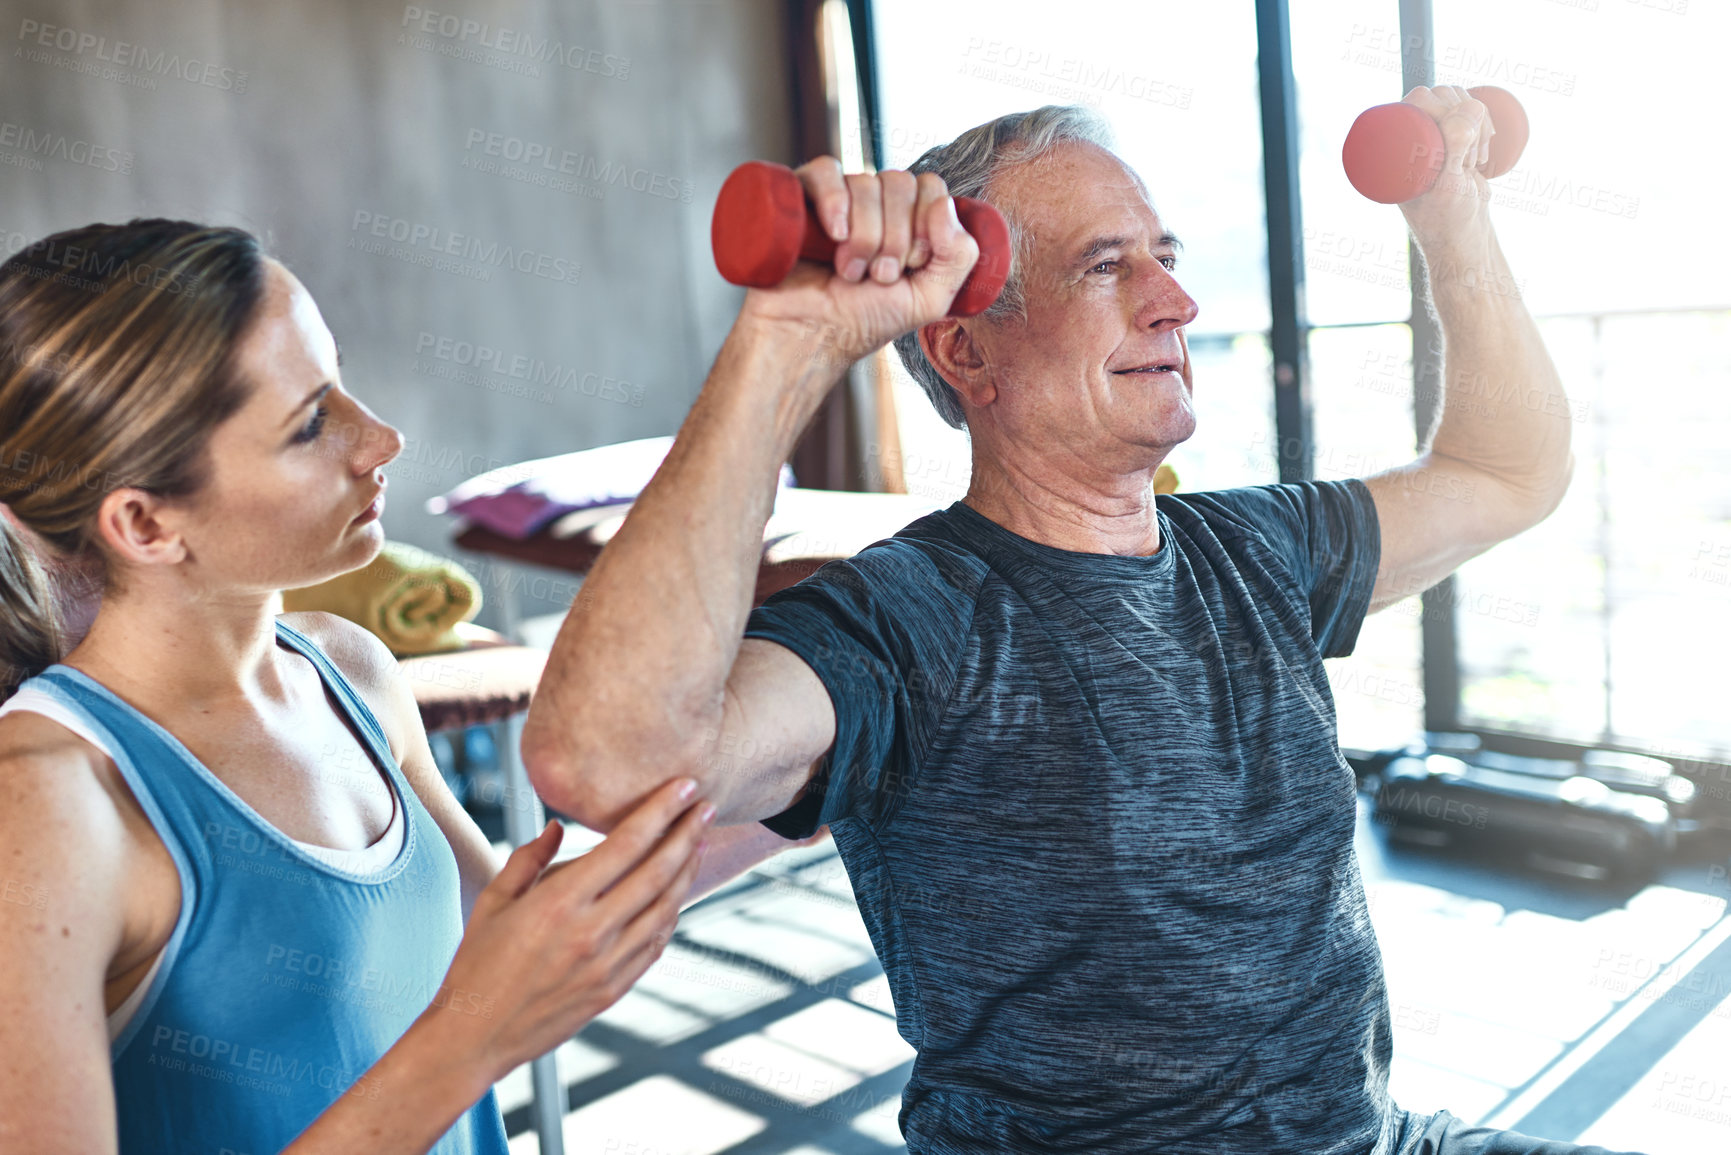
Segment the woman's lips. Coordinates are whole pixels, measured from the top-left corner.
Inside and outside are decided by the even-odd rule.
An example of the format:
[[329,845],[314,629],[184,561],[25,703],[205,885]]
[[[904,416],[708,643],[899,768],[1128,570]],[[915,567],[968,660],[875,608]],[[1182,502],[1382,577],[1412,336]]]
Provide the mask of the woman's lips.
[[376,496],[368,508],[354,518],[351,524],[356,525],[365,524],[377,519],[382,513],[385,503],[385,496],[382,489]]

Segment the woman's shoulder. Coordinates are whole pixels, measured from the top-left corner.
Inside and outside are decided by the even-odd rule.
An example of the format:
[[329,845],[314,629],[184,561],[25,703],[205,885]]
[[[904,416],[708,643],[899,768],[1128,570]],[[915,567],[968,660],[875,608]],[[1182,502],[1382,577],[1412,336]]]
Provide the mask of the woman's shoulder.
[[382,641],[364,627],[334,614],[320,611],[302,611],[279,615],[279,621],[313,641],[345,677],[360,690],[388,690],[398,672],[396,660]]
[[18,709],[0,715],[0,797],[12,793],[13,788],[23,785],[22,778],[42,777],[46,783],[62,782],[69,787],[98,775],[105,765],[112,766],[112,761],[97,745],[56,719],[30,709]]
[[63,859],[88,862],[93,875],[101,873],[96,866],[125,842],[125,834],[139,806],[111,757],[95,744],[55,719],[29,710],[17,710],[0,716],[0,844],[18,852],[21,860],[39,867]]
[[336,615],[320,611],[302,611],[279,615],[279,621],[305,636],[317,645],[366,702],[384,728],[393,748],[400,748],[402,715],[405,702],[412,708],[414,698],[408,693],[395,657],[380,639],[362,626]]

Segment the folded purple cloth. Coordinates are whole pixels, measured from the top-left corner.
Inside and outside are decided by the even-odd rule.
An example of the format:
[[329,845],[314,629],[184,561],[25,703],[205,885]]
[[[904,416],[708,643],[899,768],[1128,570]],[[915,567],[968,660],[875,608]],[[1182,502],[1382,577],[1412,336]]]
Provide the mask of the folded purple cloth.
[[[523,541],[564,514],[587,508],[634,501],[652,477],[674,442],[671,435],[607,445],[587,450],[514,464],[470,478],[443,495],[427,501],[428,512],[454,514],[503,536]],[[781,488],[794,485],[792,471],[784,464],[779,481]]]

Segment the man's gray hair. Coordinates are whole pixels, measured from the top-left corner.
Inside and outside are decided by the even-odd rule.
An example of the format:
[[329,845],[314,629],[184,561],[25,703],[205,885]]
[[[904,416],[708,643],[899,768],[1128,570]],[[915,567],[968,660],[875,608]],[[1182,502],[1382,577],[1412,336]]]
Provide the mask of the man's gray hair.
[[[992,181],[1004,168],[1034,160],[1067,142],[1082,142],[1110,150],[1115,146],[1110,129],[1104,119],[1086,107],[1050,105],[1031,111],[1006,115],[966,131],[950,143],[930,149],[910,166],[911,173],[933,172],[944,179],[950,195],[986,199]],[[920,384],[941,417],[955,429],[966,428],[961,399],[920,350],[917,330],[896,338],[895,347],[910,375]],[[1011,270],[1001,296],[982,316],[996,320],[1026,317],[1021,272],[1026,259],[1025,234],[1012,213],[1001,204],[1012,241]]]

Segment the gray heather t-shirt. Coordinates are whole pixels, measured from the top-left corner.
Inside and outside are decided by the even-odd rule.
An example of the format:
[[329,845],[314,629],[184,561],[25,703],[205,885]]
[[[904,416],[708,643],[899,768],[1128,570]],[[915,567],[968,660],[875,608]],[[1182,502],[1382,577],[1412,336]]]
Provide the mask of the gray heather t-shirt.
[[893,992],[900,1032],[918,1052],[900,1116],[911,1153],[1098,1152],[1364,1153],[1377,1149],[1393,1108],[1386,1093],[1390,1043],[1388,996],[1354,853],[1355,781],[1339,753],[1333,701],[1321,659],[1351,652],[1374,584],[1381,538],[1369,490],[1354,482],[1293,484],[1158,498],[1162,548],[1147,558],[1071,552],[1028,541],[959,502],[773,596],[751,615],[746,636],[770,639],[801,655],[827,686],[836,709],[836,743],[800,804],[766,824],[791,837],[829,823]]

